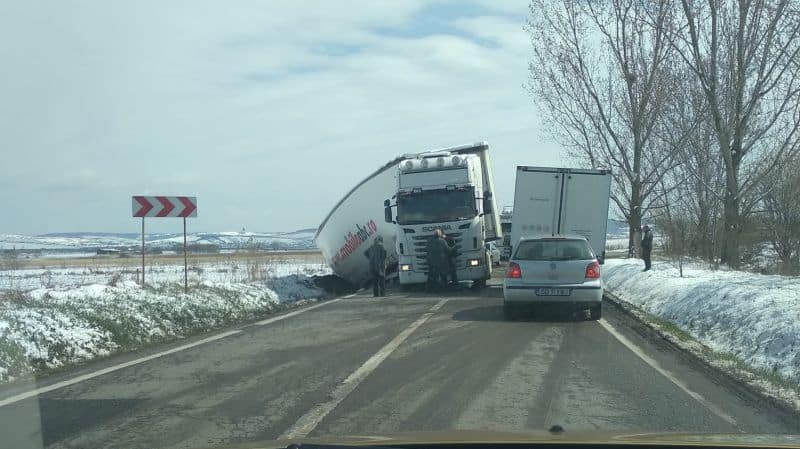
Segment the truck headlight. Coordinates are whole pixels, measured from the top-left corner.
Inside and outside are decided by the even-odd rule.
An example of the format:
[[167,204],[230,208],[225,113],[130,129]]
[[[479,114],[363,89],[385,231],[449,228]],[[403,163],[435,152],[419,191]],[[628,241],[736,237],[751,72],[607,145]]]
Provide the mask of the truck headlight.
[[401,271],[408,272],[406,271],[411,271],[412,266],[409,264],[402,264],[400,267]]
[[469,259],[467,262],[467,266],[469,267],[473,267],[481,265],[480,264],[480,259]]

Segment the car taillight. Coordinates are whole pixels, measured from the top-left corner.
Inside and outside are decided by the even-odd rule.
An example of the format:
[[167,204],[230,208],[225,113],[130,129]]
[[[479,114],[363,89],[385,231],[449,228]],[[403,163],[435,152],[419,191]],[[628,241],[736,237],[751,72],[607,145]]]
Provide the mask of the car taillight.
[[507,274],[507,278],[521,278],[522,275],[521,268],[518,264],[514,263],[510,263],[509,266]]
[[585,278],[590,279],[596,279],[600,278],[600,265],[598,261],[594,261],[586,267]]

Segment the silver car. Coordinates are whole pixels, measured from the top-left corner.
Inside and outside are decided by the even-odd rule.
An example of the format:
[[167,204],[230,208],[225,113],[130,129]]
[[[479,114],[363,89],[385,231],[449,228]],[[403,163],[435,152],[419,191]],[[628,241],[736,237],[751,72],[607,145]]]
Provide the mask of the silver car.
[[559,236],[523,237],[519,242],[510,261],[503,287],[504,299],[504,311],[506,318],[513,319],[519,309],[525,306],[530,307],[536,304],[552,303],[589,308],[592,320],[601,318],[603,289],[600,266],[593,250],[585,238],[578,235],[557,235]]

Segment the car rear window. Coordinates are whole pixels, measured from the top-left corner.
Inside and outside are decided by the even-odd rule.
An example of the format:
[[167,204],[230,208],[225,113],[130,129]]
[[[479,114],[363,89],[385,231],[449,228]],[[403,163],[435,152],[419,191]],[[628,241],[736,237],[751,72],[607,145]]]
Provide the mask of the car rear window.
[[518,260],[548,261],[588,260],[595,258],[589,245],[585,240],[569,239],[549,239],[547,240],[525,240],[520,242],[516,251],[514,258]]

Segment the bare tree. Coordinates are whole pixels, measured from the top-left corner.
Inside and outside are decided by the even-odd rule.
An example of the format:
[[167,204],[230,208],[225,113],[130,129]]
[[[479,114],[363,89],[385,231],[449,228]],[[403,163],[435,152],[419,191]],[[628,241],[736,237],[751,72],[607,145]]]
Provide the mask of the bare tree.
[[790,160],[779,166],[773,175],[762,180],[760,184],[764,222],[764,226],[768,240],[777,254],[781,261],[785,272],[796,273],[800,266],[800,161]]
[[[703,92],[693,73],[686,69],[679,71],[681,90],[681,101],[671,102],[659,129],[659,135],[673,150],[676,163],[663,179],[665,195],[657,199],[664,208],[671,203],[673,207],[667,223],[671,229],[684,229],[686,241],[681,247],[688,254],[701,257],[715,263],[718,256],[718,241],[717,222],[720,217],[724,196],[724,168],[713,135],[713,130],[708,119],[708,112]],[[665,218],[660,217],[662,224]]]
[[658,179],[674,162],[670,148],[653,135],[668,103],[677,91],[676,80],[671,72],[673,47],[669,43],[667,29],[673,26],[674,6],[669,2],[638,0],[613,0],[605,3],[588,0],[532,0],[527,30],[530,34],[534,53],[530,66],[529,91],[551,126],[551,133],[558,141],[570,149],[570,154],[588,162],[593,166],[611,169],[613,180],[611,199],[630,225],[629,250],[634,246],[642,220],[658,191]]
[[723,165],[725,177],[724,202],[724,246],[721,259],[734,268],[740,265],[739,243],[743,225],[743,216],[752,211],[760,199],[755,191],[759,185],[758,180],[772,172],[780,161],[798,154],[797,136],[800,123],[800,68],[797,59],[800,48],[800,15],[796,4],[788,0],[767,1],[763,0],[681,0],[681,23],[672,35],[671,42],[683,60],[696,76],[705,97],[709,119]]

